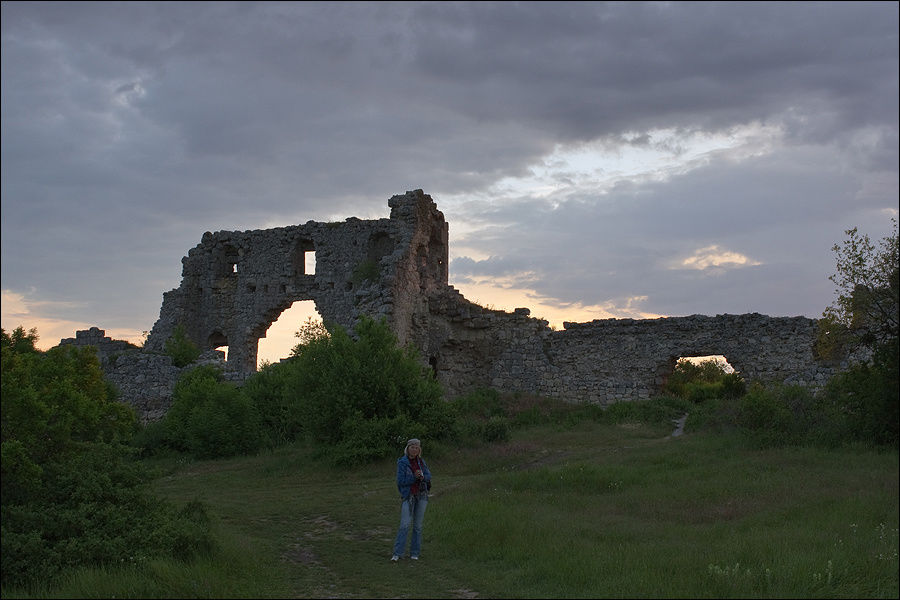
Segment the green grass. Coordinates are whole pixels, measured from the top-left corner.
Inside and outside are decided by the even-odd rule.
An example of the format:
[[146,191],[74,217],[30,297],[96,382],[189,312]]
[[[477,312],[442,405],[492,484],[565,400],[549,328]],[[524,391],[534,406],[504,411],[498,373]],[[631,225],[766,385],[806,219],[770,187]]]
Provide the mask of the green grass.
[[56,588],[4,592],[3,597],[102,597],[409,598],[694,597],[699,598],[898,597],[898,452],[855,449],[828,450],[809,448],[751,450],[736,437],[697,433],[671,438],[665,428],[632,423],[606,424],[589,420],[516,429],[507,442],[459,449],[423,444],[435,484],[426,519],[422,560],[388,562],[399,516],[393,459],[349,469],[334,468],[300,445],[256,456],[216,461],[158,461],[157,493],[176,501],[203,500],[213,516],[221,548],[213,555],[191,564],[155,562],[141,568],[82,571]]

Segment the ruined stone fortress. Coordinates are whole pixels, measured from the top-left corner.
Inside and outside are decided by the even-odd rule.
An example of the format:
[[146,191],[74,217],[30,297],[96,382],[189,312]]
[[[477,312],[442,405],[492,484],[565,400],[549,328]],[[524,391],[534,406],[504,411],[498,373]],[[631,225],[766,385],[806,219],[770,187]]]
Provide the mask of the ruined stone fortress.
[[[200,361],[221,363],[229,379],[240,381],[256,371],[258,341],[281,313],[296,301],[312,300],[323,320],[352,330],[361,316],[384,317],[402,344],[414,344],[450,398],[481,387],[603,404],[648,398],[659,391],[680,356],[723,355],[747,381],[778,382],[820,387],[834,371],[833,366],[817,361],[813,351],[818,322],[804,317],[771,317],[759,314],[674,317],[642,320],[610,319],[564,324],[564,330],[551,330],[547,321],[530,317],[527,307],[508,312],[485,308],[469,301],[448,283],[448,224],[431,197],[417,190],[389,198],[390,218],[365,221],[351,217],[342,222],[316,222],[264,230],[207,232],[184,259],[181,286],[164,294],[160,315],[142,349],[126,349],[95,327],[60,342],[96,346],[105,373],[144,421],[160,418],[168,408],[179,371],[164,353],[164,345],[179,324],[204,353]],[[314,253],[315,273],[306,273],[307,253]],[[224,346],[229,348],[228,362],[214,349]]]

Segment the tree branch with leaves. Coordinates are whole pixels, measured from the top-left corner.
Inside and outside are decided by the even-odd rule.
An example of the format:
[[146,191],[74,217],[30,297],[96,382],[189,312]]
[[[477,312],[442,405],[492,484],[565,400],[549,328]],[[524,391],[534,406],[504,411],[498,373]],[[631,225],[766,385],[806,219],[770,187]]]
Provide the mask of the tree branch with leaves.
[[900,318],[900,280],[900,265],[898,259],[898,227],[896,219],[892,219],[893,227],[892,234],[882,239],[876,248],[867,234],[860,234],[855,227],[846,231],[847,237],[842,244],[836,244],[831,248],[836,257],[836,273],[828,277],[836,286],[837,299],[823,312],[817,344],[817,350],[822,357],[833,358],[861,349],[878,350],[897,343]]

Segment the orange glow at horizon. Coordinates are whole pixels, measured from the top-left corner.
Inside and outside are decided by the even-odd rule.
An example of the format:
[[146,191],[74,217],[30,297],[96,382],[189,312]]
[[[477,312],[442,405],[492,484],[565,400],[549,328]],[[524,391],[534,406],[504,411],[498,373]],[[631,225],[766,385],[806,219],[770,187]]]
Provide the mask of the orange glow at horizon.
[[496,279],[477,282],[450,282],[468,300],[486,308],[511,312],[516,308],[528,308],[531,312],[530,317],[546,320],[552,328],[562,331],[564,322],[580,323],[599,319],[622,318],[650,319],[662,316],[633,309],[595,305],[574,304],[563,306],[541,298],[529,289],[498,285]]

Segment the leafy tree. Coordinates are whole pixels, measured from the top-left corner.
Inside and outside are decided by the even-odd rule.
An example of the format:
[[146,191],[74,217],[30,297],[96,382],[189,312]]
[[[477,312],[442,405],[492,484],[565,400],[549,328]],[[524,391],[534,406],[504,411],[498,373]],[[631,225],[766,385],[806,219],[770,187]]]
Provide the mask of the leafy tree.
[[330,335],[328,330],[322,321],[313,320],[312,317],[308,317],[306,321],[293,336],[299,338],[300,342],[292,348],[291,355],[296,356],[300,355],[307,346],[320,339],[328,338]]
[[298,410],[307,434],[315,441],[331,448],[331,458],[353,460],[380,457],[394,452],[398,439],[420,434],[435,438],[442,436],[448,409],[442,401],[442,391],[430,370],[420,362],[417,352],[411,347],[402,348],[384,320],[379,321],[363,316],[357,324],[354,337],[341,327],[333,325],[328,335],[312,332],[295,348],[291,360],[286,363],[290,376],[285,391],[287,402]]
[[0,329],[0,347],[11,349],[14,353],[34,353],[38,351],[35,345],[39,338],[36,328],[32,328],[27,333],[22,326],[18,326],[11,334],[7,334],[5,330]]
[[173,364],[177,367],[182,368],[190,364],[199,358],[201,351],[187,336],[183,326],[180,324],[175,327],[172,336],[165,342],[165,351],[173,360]]
[[838,298],[824,312],[819,324],[819,335],[816,348],[820,356],[835,359],[861,349],[871,357],[850,366],[848,370],[835,376],[821,395],[822,406],[831,414],[841,415],[847,424],[848,438],[876,444],[898,444],[900,437],[898,430],[900,391],[900,346],[898,342],[898,322],[900,318],[900,261],[898,257],[898,223],[894,218],[892,234],[883,238],[877,249],[867,235],[860,235],[856,228],[845,231],[848,237],[843,244],[832,247],[837,259],[836,273],[829,278],[837,285]]
[[159,555],[172,555],[181,548],[209,548],[208,527],[196,527],[190,515],[179,515],[174,508],[147,495],[148,473],[133,460],[127,444],[135,428],[134,410],[116,400],[114,390],[104,379],[93,347],[59,346],[42,353],[33,347],[38,333],[19,328],[10,335],[2,333],[2,437],[2,508],[2,527],[0,559],[3,585],[21,585],[37,579],[48,580],[68,568],[117,564],[126,556],[142,561]]
[[828,278],[837,285],[837,298],[824,312],[821,320],[817,349],[822,356],[832,357],[863,348],[875,351],[895,345],[898,338],[898,322],[900,318],[900,263],[898,256],[898,229],[897,220],[893,219],[893,233],[882,239],[877,249],[867,235],[860,235],[857,228],[846,230],[847,238],[842,245],[835,244],[832,249],[836,256],[836,273]]
[[[116,401],[113,389],[103,376],[94,349],[90,347],[57,346],[44,353],[36,350],[33,345],[36,335],[29,342],[19,335],[19,342],[8,345],[4,342],[2,350],[2,442],[6,452],[12,452],[27,464],[37,465],[79,451],[81,443],[92,442],[120,443],[128,439],[134,430],[135,416],[131,408]],[[8,484],[14,485],[15,475],[8,480],[4,471],[3,493],[6,498]],[[11,339],[18,337],[15,331]]]

